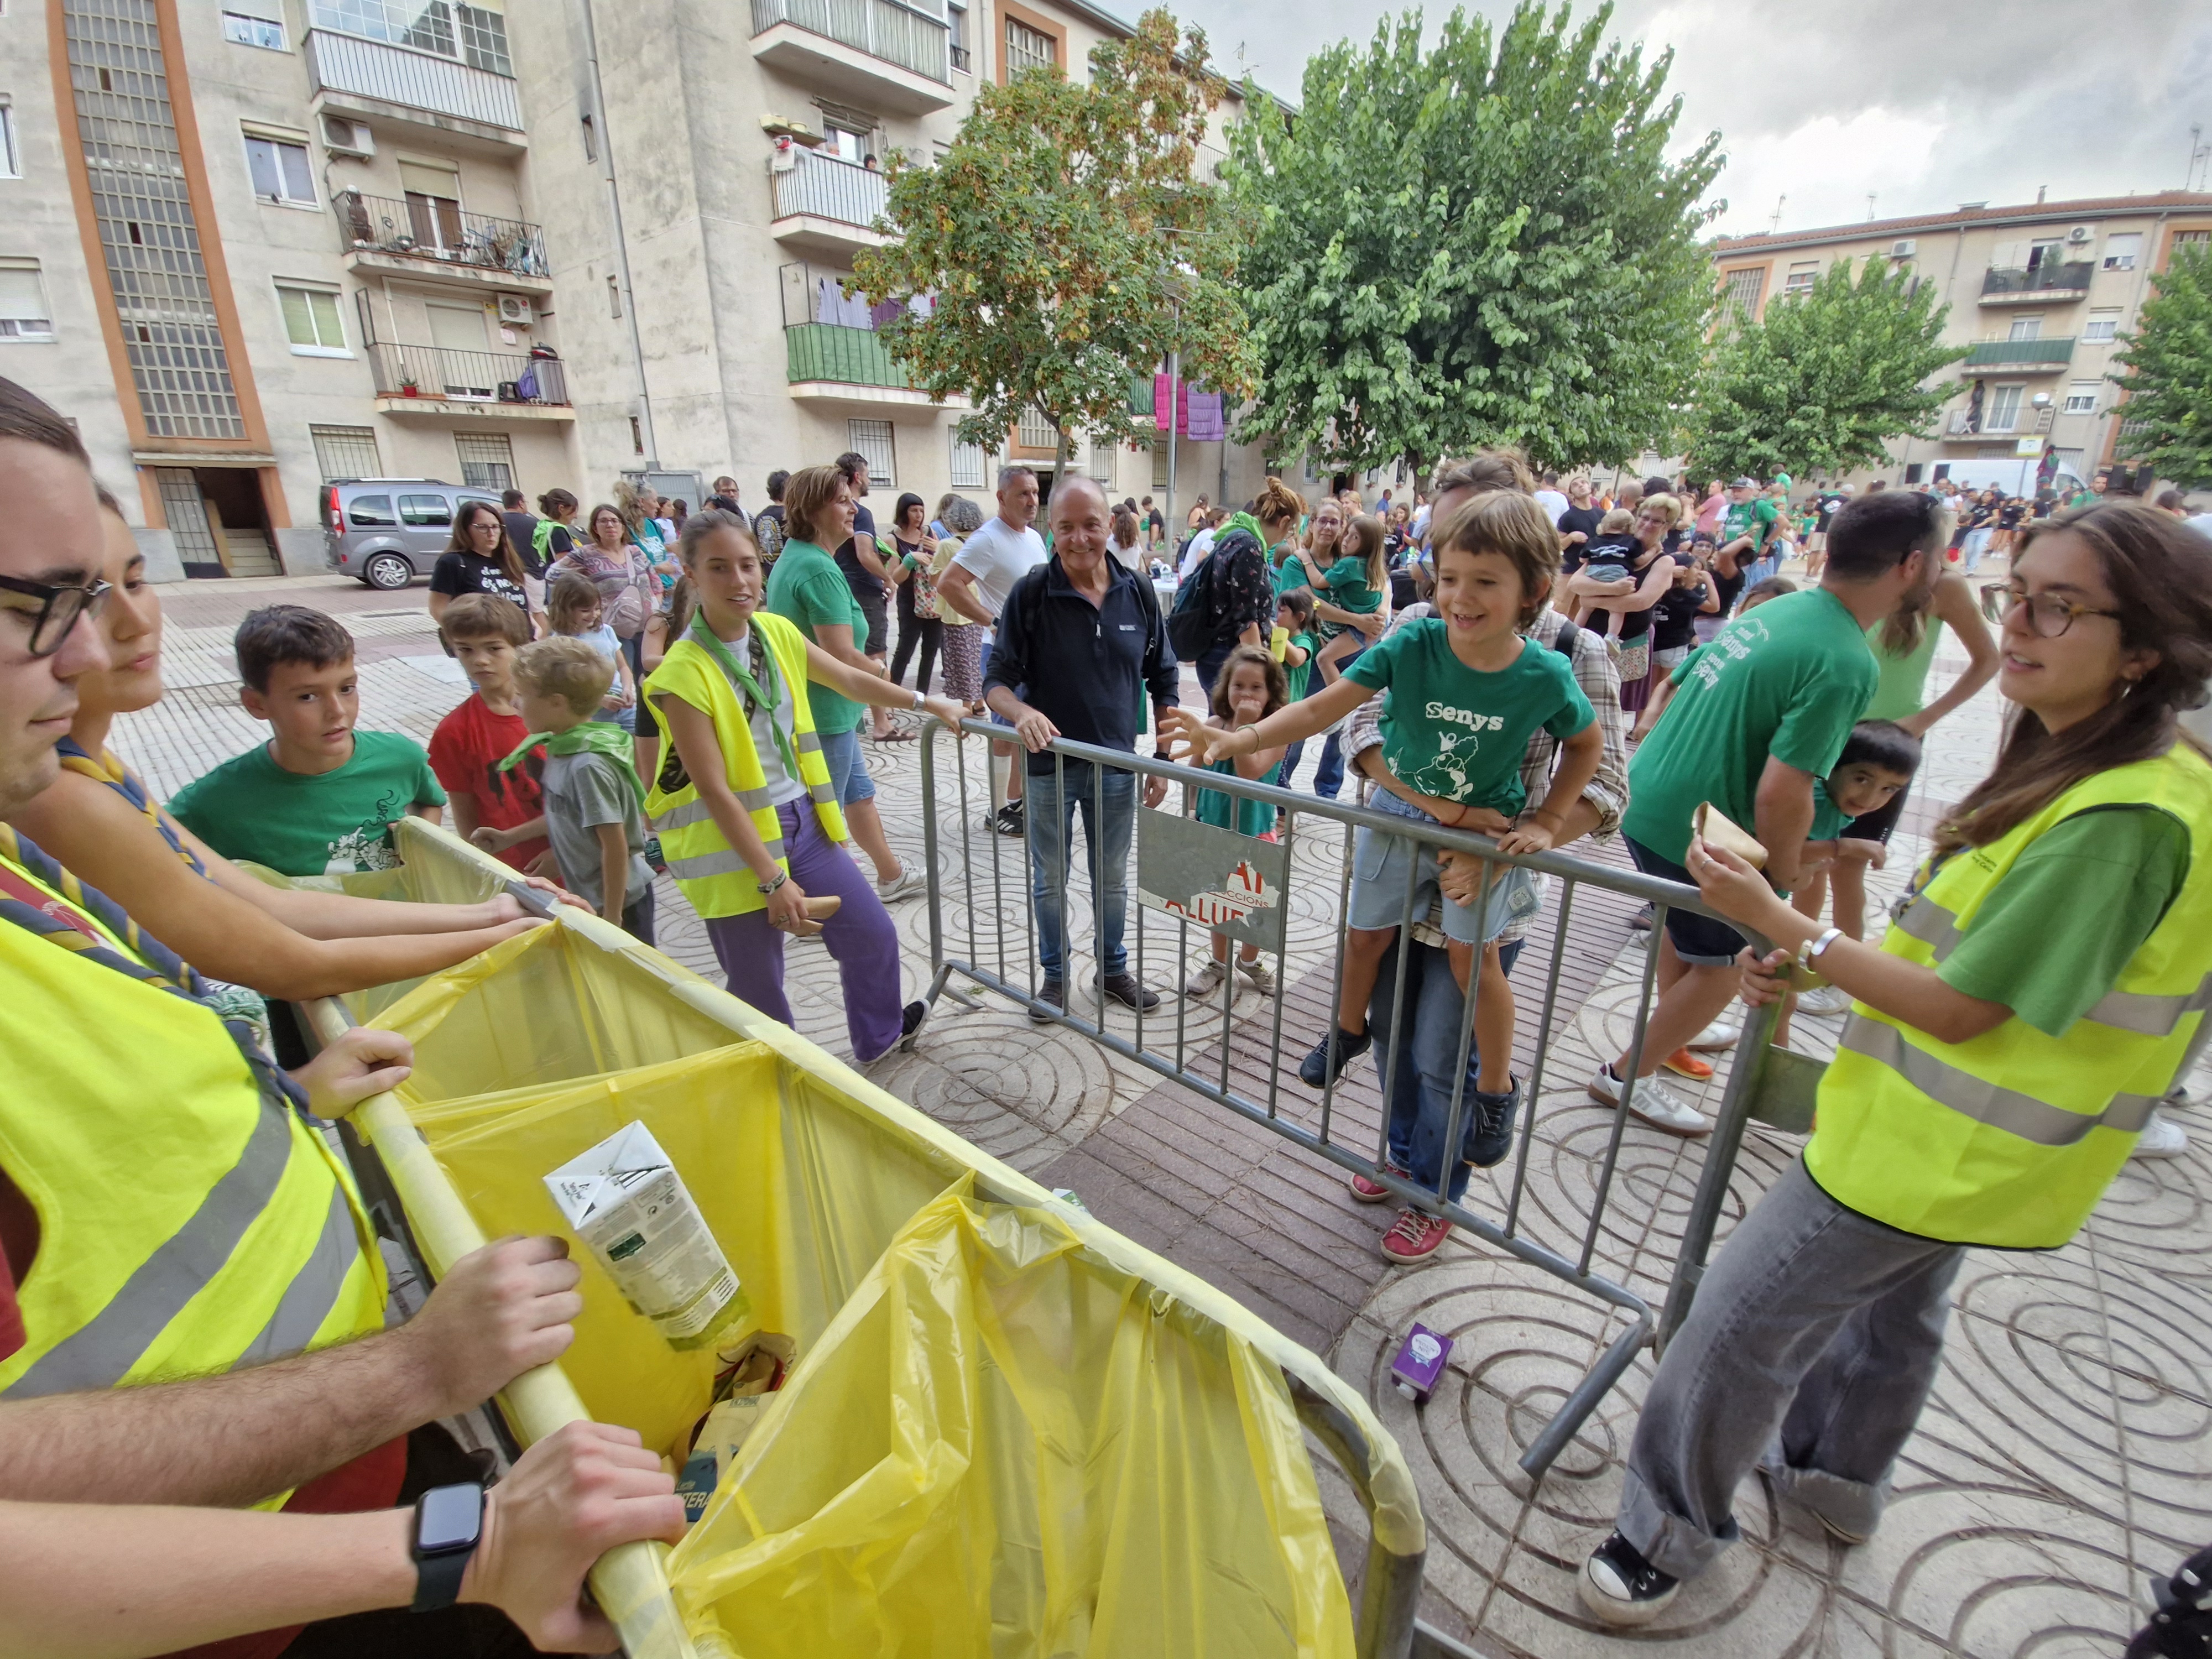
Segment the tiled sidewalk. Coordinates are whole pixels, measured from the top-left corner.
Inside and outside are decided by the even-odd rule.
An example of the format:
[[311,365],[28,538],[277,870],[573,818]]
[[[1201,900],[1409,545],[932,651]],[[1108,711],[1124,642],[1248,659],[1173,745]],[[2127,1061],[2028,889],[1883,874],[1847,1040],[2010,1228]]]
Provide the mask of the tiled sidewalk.
[[[1636,1638],[1601,1632],[1578,1610],[1572,1573],[1608,1526],[1650,1360],[1647,1352],[1533,1492],[1514,1462],[1617,1328],[1601,1304],[1558,1281],[1457,1238],[1419,1271],[1394,1271],[1372,1249],[1390,1216],[1353,1205],[1328,1168],[1129,1060],[986,994],[973,1011],[944,999],[914,1051],[876,1069],[884,1085],[1013,1164],[1076,1188],[1103,1219],[1242,1296],[1367,1391],[1413,1466],[1432,1527],[1424,1616],[1485,1654],[1576,1658],[1646,1646],[1754,1659],[1819,1655],[2112,1656],[2143,1614],[2144,1578],[2212,1536],[2212,1113],[2183,1115],[2197,1144],[2180,1160],[2131,1164],[2081,1238],[2056,1253],[1974,1253],[1960,1280],[1944,1369],[1878,1538],[1850,1550],[1776,1508],[1755,1478],[1740,1498],[1746,1543]],[[364,725],[426,738],[466,686],[434,644],[418,589],[390,595],[328,578],[182,586],[167,590],[170,697],[118,725],[116,744],[166,793],[264,732],[237,708],[227,641],[246,608],[282,598],[340,613],[362,642]],[[1613,1117],[1583,1093],[1599,1058],[1622,1047],[1643,964],[1643,939],[1593,910],[1563,983],[1595,988],[1563,1004],[1530,1143],[1523,1225],[1547,1245],[1578,1244]],[[948,744],[940,740],[940,917],[951,957],[1006,963],[1019,981],[1030,944],[1021,847],[960,822]],[[1656,1304],[1663,1298],[1703,1148],[1631,1123],[1592,1266]],[[1326,1008],[1342,846],[1331,825],[1301,824],[1283,1007],[1283,1048],[1295,1064]],[[1986,771],[1996,742],[1998,704],[1989,692],[1941,727],[1878,895],[1903,886],[1936,805],[1955,799]],[[1168,995],[1144,1027],[1148,1045],[1168,1050],[1218,1062],[1221,1017],[1171,995],[1203,945],[1179,962],[1176,927],[1132,906],[1146,980]],[[848,1053],[834,962],[817,943],[790,947],[789,984],[799,1029],[836,1054]],[[902,860],[923,853],[918,744],[868,748],[890,840]],[[1419,1411],[1389,1388],[1388,1362],[1414,1319],[1455,1336],[1449,1376]],[[1725,1230],[1796,1152],[1794,1139],[1754,1127],[1739,1161]],[[664,880],[660,938],[670,955],[712,977],[717,972],[698,921]],[[1251,1092],[1273,1009],[1248,991],[1236,1005],[1231,1063]],[[931,959],[928,906],[915,898],[893,907],[908,957],[908,996],[927,988]],[[1364,1062],[1337,1097],[1337,1136],[1373,1136],[1377,1095]],[[1364,1530],[1348,1492],[1324,1467],[1323,1492],[1347,1541]],[[1470,1188],[1469,1207],[1503,1213],[1510,1162]],[[1839,1020],[1801,1019],[1794,1043],[1808,1054],[1832,1048]],[[1279,1109],[1315,1127],[1318,1097],[1285,1078]],[[1081,940],[1090,926],[1081,878],[1071,884],[1070,931]],[[1532,1004],[1541,977],[1534,954],[1515,979]],[[1135,1016],[1114,1008],[1106,1026],[1133,1039]],[[970,787],[981,786],[981,744],[969,741]]]

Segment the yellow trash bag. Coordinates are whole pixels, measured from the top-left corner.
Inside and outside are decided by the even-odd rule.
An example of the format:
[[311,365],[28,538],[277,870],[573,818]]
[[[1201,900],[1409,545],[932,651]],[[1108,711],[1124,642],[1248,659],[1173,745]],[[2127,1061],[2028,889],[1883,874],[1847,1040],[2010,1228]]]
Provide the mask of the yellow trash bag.
[[1092,1251],[1054,1210],[978,1203],[965,1179],[914,1216],[771,1405],[699,1523],[669,1559],[671,1583],[702,1659],[859,1659],[862,1656],[1145,1656],[1145,1659],[1237,1659],[1237,1656],[1350,1656],[1352,1617],[1283,1373],[1242,1337]]

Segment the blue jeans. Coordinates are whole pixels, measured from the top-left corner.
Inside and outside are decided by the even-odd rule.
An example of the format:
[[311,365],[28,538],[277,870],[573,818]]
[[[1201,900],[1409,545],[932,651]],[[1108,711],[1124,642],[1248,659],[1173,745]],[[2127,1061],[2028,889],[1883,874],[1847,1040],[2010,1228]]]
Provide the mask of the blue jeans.
[[1070,759],[1059,762],[1060,770],[1029,774],[1024,782],[1026,835],[1030,853],[1040,964],[1047,979],[1064,979],[1070,952],[1064,905],[1073,820],[1079,805],[1083,815],[1100,970],[1109,976],[1124,972],[1127,964],[1123,937],[1127,898],[1127,875],[1136,801],[1135,775],[1118,769],[1107,769],[1102,781],[1095,781],[1091,763]]
[[[1315,778],[1314,791],[1318,799],[1337,799],[1344,780],[1344,763],[1339,733],[1331,732],[1325,738]],[[1289,746],[1277,779],[1281,787],[1287,787],[1303,757],[1305,739],[1301,739]],[[1317,668],[1310,671],[1307,695],[1309,698],[1325,690]],[[1356,653],[1339,665],[1340,672],[1352,665],[1362,653]]]
[[[1395,940],[1378,970],[1367,1017],[1379,1085],[1396,1053],[1395,1075],[1389,1081],[1388,1154],[1390,1164],[1408,1171],[1414,1183],[1433,1192],[1439,1176],[1453,1105],[1452,1076],[1467,1008],[1445,951],[1425,943]],[[1480,1065],[1478,1045],[1470,1040],[1466,1077],[1462,1090],[1462,1147],[1444,1191],[1450,1202],[1461,1200],[1472,1174],[1468,1144],[1477,1126],[1474,1098]],[[1405,993],[1409,1029],[1394,1040],[1390,1002],[1395,988],[1398,951],[1409,948]],[[1524,941],[1515,940],[1500,947],[1501,965],[1509,975]]]

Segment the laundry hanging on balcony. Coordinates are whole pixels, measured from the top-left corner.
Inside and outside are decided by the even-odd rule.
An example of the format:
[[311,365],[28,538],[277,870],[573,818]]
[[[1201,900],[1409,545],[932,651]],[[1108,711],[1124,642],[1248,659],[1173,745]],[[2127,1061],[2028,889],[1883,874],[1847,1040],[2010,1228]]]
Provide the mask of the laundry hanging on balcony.
[[818,323],[872,331],[874,324],[867,301],[859,296],[845,295],[837,279],[826,276],[817,279],[814,320]]
[[1173,429],[1181,436],[1196,441],[1217,441],[1225,438],[1223,398],[1219,392],[1194,390],[1188,381],[1174,384],[1170,398],[1170,376],[1164,371],[1155,374],[1153,404],[1156,429],[1164,432],[1170,430],[1170,410],[1173,410]]

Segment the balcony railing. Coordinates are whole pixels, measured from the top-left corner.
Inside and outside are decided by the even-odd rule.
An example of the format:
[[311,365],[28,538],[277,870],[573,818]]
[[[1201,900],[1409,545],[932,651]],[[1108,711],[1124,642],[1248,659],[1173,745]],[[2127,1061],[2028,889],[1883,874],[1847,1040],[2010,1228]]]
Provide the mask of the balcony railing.
[[817,381],[911,390],[913,383],[906,370],[893,360],[880,336],[869,330],[825,324],[805,323],[787,326],[787,380],[793,384]]
[[2075,342],[2072,336],[2017,340],[1986,341],[1973,345],[1960,365],[1964,369],[2003,366],[2056,368],[2069,364]]
[[949,87],[949,25],[942,18],[887,0],[751,0],[752,33],[757,36],[781,22],[833,40]]
[[2047,260],[2033,269],[1994,267],[1985,270],[1981,292],[1984,301],[2024,300],[2055,297],[2063,294],[2087,294],[2095,266],[2091,261],[2062,263]]
[[887,205],[888,179],[884,174],[801,149],[792,152],[795,165],[771,173],[775,218],[809,216],[874,230]]
[[378,342],[368,346],[378,393],[501,404],[568,405],[564,366],[559,359]]
[[520,132],[524,126],[516,84],[514,79],[429,52],[314,28],[306,35],[306,58],[313,90],[353,94],[404,109],[419,109]]
[[339,222],[343,249],[535,277],[550,276],[540,226],[465,211],[444,198],[421,197],[397,199],[346,191],[335,193],[332,204]]

